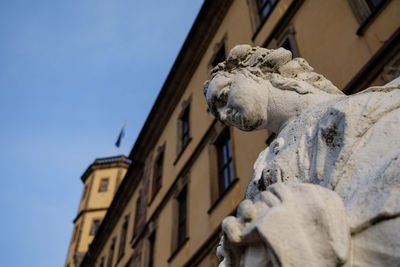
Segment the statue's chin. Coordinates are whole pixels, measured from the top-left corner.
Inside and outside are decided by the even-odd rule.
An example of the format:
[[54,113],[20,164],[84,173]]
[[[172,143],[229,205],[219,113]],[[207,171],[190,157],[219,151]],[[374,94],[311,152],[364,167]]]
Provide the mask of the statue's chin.
[[249,120],[244,118],[240,124],[234,126],[240,129],[240,130],[247,131],[259,130],[262,125],[263,121],[262,119],[257,119]]

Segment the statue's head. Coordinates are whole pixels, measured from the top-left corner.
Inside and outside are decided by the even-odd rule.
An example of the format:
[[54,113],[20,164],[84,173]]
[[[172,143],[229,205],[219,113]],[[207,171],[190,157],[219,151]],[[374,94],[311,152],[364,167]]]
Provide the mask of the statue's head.
[[296,93],[300,95],[320,93],[338,95],[343,94],[332,83],[321,75],[314,72],[307,62],[301,58],[292,59],[292,55],[290,51],[282,48],[271,50],[259,47],[252,47],[248,45],[238,45],[231,50],[227,59],[212,69],[210,79],[204,84],[203,91],[207,101],[210,110],[215,116],[228,125],[233,125],[242,130],[248,131],[265,128],[267,120],[267,111],[266,107],[270,92],[269,88],[275,88]]

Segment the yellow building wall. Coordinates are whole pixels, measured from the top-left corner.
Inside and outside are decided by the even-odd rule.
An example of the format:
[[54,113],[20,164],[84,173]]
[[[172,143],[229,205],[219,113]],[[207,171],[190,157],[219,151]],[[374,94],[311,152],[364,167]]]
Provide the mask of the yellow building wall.
[[88,248],[94,237],[94,235],[90,235],[90,233],[94,219],[98,219],[102,220],[106,213],[105,209],[103,212],[103,210],[101,211],[93,211],[89,213],[86,213],[82,216],[81,217],[79,221],[81,222],[83,226],[77,250],[77,252],[85,252],[89,249]]
[[[115,167],[111,168],[102,168],[96,169],[89,175],[85,181],[84,188],[82,192],[82,195],[77,214],[78,218],[74,223],[74,229],[72,235],[74,235],[75,229],[78,225],[78,232],[74,241],[72,237],[71,238],[70,245],[67,256],[66,265],[73,267],[74,257],[75,253],[85,253],[89,247],[94,238],[90,233],[94,219],[103,219],[113,198],[119,183],[124,177],[127,170],[126,167]],[[108,182],[107,191],[99,193],[100,183],[103,178],[109,178]],[[86,194],[84,192],[86,186]]]
[[[116,168],[104,169],[99,169],[95,171],[94,176],[93,184],[91,192],[89,199],[87,208],[94,209],[99,208],[108,207],[112,200],[117,189],[118,179],[118,172],[120,168],[114,167]],[[100,192],[99,190],[101,181],[104,177],[109,179],[107,190],[106,192]],[[122,173],[120,174],[122,179],[126,173],[126,169],[121,168]]]

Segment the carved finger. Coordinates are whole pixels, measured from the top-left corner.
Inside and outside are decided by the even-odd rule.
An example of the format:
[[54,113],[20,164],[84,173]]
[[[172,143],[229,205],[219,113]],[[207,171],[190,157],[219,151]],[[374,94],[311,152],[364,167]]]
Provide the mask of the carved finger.
[[264,203],[269,207],[273,207],[281,204],[281,200],[275,195],[272,193],[268,191],[265,191],[260,193],[255,197],[255,201],[258,203]]
[[242,239],[243,230],[243,226],[238,220],[238,219],[232,216],[228,216],[230,217],[225,218],[222,223],[222,229],[225,234],[225,235],[230,242],[239,243]]

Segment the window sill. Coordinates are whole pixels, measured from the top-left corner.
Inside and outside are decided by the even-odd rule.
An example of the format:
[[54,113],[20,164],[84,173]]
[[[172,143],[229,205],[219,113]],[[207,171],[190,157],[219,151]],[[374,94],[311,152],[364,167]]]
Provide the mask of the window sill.
[[211,206],[209,210],[206,212],[209,214],[211,214],[213,211],[227,194],[234,186],[239,180],[239,178],[235,178],[229,186],[214,202]]
[[169,263],[173,262],[172,261],[175,257],[188,241],[189,239],[187,236],[184,241],[180,244],[178,246],[174,251],[170,257],[167,261]]
[[173,165],[175,166],[186,149],[192,140],[192,138],[190,137],[186,145],[184,145],[186,146],[182,148],[177,156],[177,157],[174,162]]
[[376,8],[362,23],[358,29],[356,33],[359,36],[363,36],[364,32],[375,19],[377,16],[390,1],[383,1],[380,5],[376,7]]
[[158,187],[155,192],[151,197],[150,201],[148,202],[147,206],[150,206],[156,197],[162,186],[162,185]]

